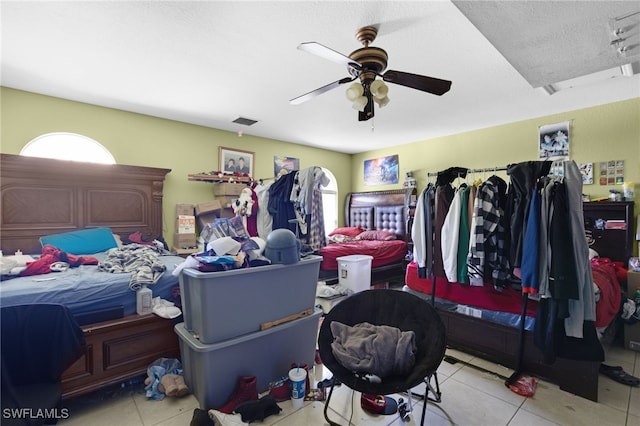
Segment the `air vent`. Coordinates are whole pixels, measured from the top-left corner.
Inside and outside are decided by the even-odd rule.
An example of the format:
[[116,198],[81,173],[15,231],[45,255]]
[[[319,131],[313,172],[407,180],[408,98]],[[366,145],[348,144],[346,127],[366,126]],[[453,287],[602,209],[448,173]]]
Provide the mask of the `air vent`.
[[237,119],[233,120],[233,123],[235,123],[243,125],[250,126],[258,122],[256,121],[258,120],[254,120],[243,117],[238,117]]

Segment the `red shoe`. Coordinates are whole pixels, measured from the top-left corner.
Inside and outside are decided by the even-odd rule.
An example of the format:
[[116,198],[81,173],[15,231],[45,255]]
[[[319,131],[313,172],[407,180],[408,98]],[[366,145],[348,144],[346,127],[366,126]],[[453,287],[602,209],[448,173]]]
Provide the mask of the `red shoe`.
[[225,405],[218,409],[221,412],[227,414],[232,414],[236,406],[247,401],[258,400],[257,385],[257,376],[240,376],[235,390]]
[[361,408],[365,411],[372,414],[381,414],[385,415],[394,414],[397,412],[398,405],[395,399],[381,395],[365,394],[363,393],[361,396]]

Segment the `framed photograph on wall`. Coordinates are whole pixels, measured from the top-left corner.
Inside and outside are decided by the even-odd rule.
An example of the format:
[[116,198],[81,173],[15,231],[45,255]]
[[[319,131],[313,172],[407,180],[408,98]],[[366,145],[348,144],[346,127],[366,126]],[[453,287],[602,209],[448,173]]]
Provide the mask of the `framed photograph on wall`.
[[231,148],[219,147],[219,170],[227,172],[237,172],[241,175],[245,174],[253,178],[254,170],[254,152],[247,151]]

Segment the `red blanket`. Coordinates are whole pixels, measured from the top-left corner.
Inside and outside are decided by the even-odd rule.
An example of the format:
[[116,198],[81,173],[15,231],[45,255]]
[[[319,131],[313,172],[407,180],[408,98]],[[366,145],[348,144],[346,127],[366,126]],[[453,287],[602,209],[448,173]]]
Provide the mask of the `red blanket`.
[[[520,314],[522,309],[523,297],[521,293],[510,288],[506,288],[500,292],[496,290],[492,284],[485,284],[483,287],[457,283],[450,283],[444,278],[438,277],[436,281],[436,297],[458,303],[482,309],[487,309],[496,311]],[[433,278],[426,279],[418,278],[417,271],[417,265],[412,261],[407,267],[405,279],[406,285],[410,288],[427,294],[431,294]],[[529,300],[527,304],[527,316],[535,317],[538,303],[533,300]]]
[[21,276],[27,276],[44,274],[52,272],[50,268],[51,265],[56,262],[64,262],[68,263],[70,267],[76,267],[80,265],[97,265],[99,262],[97,258],[89,256],[80,256],[69,254],[51,245],[45,245],[42,249],[42,256],[37,260],[27,264],[27,268],[20,273]]

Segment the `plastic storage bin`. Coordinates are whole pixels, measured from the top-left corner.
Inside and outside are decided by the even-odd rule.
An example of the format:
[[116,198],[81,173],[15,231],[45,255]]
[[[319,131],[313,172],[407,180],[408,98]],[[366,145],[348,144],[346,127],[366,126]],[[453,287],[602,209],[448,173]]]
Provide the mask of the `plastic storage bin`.
[[239,376],[253,375],[257,377],[257,392],[267,391],[269,382],[287,375],[292,363],[306,363],[313,366],[319,322],[322,311],[316,309],[313,315],[279,325],[269,329],[245,335],[219,343],[206,345],[194,338],[186,329],[183,322],[174,327],[179,337],[182,364],[186,383],[198,401],[201,409],[219,408],[225,404],[234,391]]
[[371,264],[373,257],[368,255],[348,255],[350,256],[337,257],[339,284],[347,287],[355,292],[358,292],[369,289],[371,285]]
[[184,269],[180,275],[180,287],[185,328],[196,336],[201,343],[210,344],[219,342],[259,330],[262,323],[273,321],[313,308],[315,303],[315,295],[321,258],[320,256],[309,256],[296,263],[287,265],[280,264],[216,272],[202,272],[192,269]]

